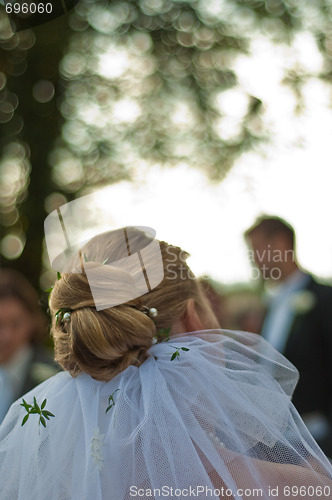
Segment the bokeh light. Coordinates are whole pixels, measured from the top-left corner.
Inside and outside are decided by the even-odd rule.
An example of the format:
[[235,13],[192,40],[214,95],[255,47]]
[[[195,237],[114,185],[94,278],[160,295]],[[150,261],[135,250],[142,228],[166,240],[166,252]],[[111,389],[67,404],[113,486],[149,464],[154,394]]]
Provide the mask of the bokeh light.
[[[254,197],[259,190],[251,176],[251,171],[262,177],[254,168],[264,160],[268,171],[274,157],[291,158],[294,149],[306,151],[330,135],[332,60],[332,1],[316,2],[289,0],[164,0],[110,1],[81,0],[67,16],[35,30],[26,30],[14,34],[2,9],[0,15],[0,213],[3,238],[24,242],[26,232],[41,226],[42,214],[90,190],[121,181],[143,182],[155,170],[197,172],[216,184],[234,175]],[[34,242],[28,239],[30,255],[35,251]],[[21,256],[19,251],[6,254]]]
[[50,101],[54,96],[55,92],[55,88],[53,83],[51,81],[45,80],[40,80],[40,81],[33,85],[33,96],[35,100],[41,103],[45,103]]
[[24,249],[25,241],[22,235],[11,234],[7,234],[1,241],[0,249],[3,256],[7,258],[8,260],[12,260],[16,259],[20,256]]

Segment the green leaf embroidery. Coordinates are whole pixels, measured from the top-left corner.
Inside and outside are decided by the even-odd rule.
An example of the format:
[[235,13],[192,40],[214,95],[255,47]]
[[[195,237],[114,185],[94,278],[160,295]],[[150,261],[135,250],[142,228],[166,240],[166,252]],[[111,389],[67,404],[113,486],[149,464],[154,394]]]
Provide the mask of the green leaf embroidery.
[[46,410],[44,410],[43,412],[42,410],[42,414],[46,417],[45,418],[49,419],[49,417],[52,417],[56,416],[52,413]]
[[34,403],[33,405],[29,404],[22,398],[23,403],[19,404],[23,407],[24,407],[27,412],[27,413],[23,418],[21,426],[22,426],[26,423],[28,419],[31,414],[37,414],[40,416],[39,419],[39,425],[42,424],[44,428],[45,426],[46,428],[46,420],[44,419],[50,420],[50,417],[54,417],[55,415],[49,411],[44,409],[46,405],[47,401],[47,399],[45,399],[42,403],[40,407],[37,402],[36,397],[34,397]]
[[109,406],[107,408],[105,412],[106,413],[115,405],[114,396],[115,393],[120,390],[119,388],[117,389],[109,396],[108,401]]
[[27,421],[29,417],[29,414],[27,414],[23,419],[21,426],[23,426]]
[[190,349],[185,347],[181,347],[171,346],[173,348],[177,350],[173,353],[169,353],[167,354],[172,354],[171,358],[171,362],[172,361],[177,358],[180,358],[180,350],[187,351],[191,350]]
[[21,407],[22,405],[28,412],[29,408],[32,408],[32,406],[30,405],[22,398],[23,403],[21,403]]

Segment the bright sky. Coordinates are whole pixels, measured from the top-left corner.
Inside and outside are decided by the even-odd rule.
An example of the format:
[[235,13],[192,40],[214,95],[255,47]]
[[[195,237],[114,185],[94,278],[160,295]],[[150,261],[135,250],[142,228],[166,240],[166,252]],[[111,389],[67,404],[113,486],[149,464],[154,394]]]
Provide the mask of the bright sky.
[[272,141],[264,150],[264,156],[254,152],[243,155],[223,182],[218,185],[211,185],[202,172],[194,170],[183,164],[171,169],[156,165],[152,168],[139,164],[133,183],[124,182],[102,189],[95,198],[97,207],[112,221],[111,228],[126,225],[146,225],[156,229],[158,238],[180,246],[191,253],[190,264],[196,274],[207,274],[223,283],[242,282],[250,279],[251,270],[242,236],[244,230],[262,213],[274,214],[285,218],[293,225],[297,234],[299,263],[319,277],[325,279],[332,278],[332,232],[331,228],[332,202],[332,174],[330,154],[330,144],[332,135],[331,87],[312,78],[303,88],[306,108],[304,114],[299,117],[293,117],[296,101],[291,89],[281,84],[284,74],[284,68],[291,67],[295,60],[308,72],[320,70],[322,59],[312,37],[308,34],[299,34],[292,49],[274,46],[266,39],[258,37],[252,45],[253,55],[239,57],[234,64],[242,88],[232,89],[222,96],[220,105],[234,111],[234,121],[241,112],[243,101],[240,94],[246,91],[263,100],[266,104],[265,115],[271,126]]

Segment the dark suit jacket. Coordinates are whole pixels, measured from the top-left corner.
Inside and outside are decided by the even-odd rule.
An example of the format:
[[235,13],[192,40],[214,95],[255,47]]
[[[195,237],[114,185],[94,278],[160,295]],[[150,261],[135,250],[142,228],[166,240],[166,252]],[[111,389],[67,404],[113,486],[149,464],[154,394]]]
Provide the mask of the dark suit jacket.
[[294,319],[283,354],[292,362],[299,371],[300,378],[293,397],[293,402],[300,414],[319,411],[325,415],[330,424],[330,432],[328,436],[318,443],[328,457],[332,457],[332,287],[319,284],[311,278],[305,290],[311,292],[313,299],[313,304],[311,308],[301,314],[297,314]]

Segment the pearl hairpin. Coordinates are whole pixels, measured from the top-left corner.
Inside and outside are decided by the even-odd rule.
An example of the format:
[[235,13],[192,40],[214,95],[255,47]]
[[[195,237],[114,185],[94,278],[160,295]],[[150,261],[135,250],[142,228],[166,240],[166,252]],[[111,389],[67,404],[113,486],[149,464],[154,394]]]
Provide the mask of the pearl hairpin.
[[157,309],[153,307],[149,308],[146,306],[144,306],[141,310],[141,311],[152,319],[156,317],[158,315],[158,311]]

